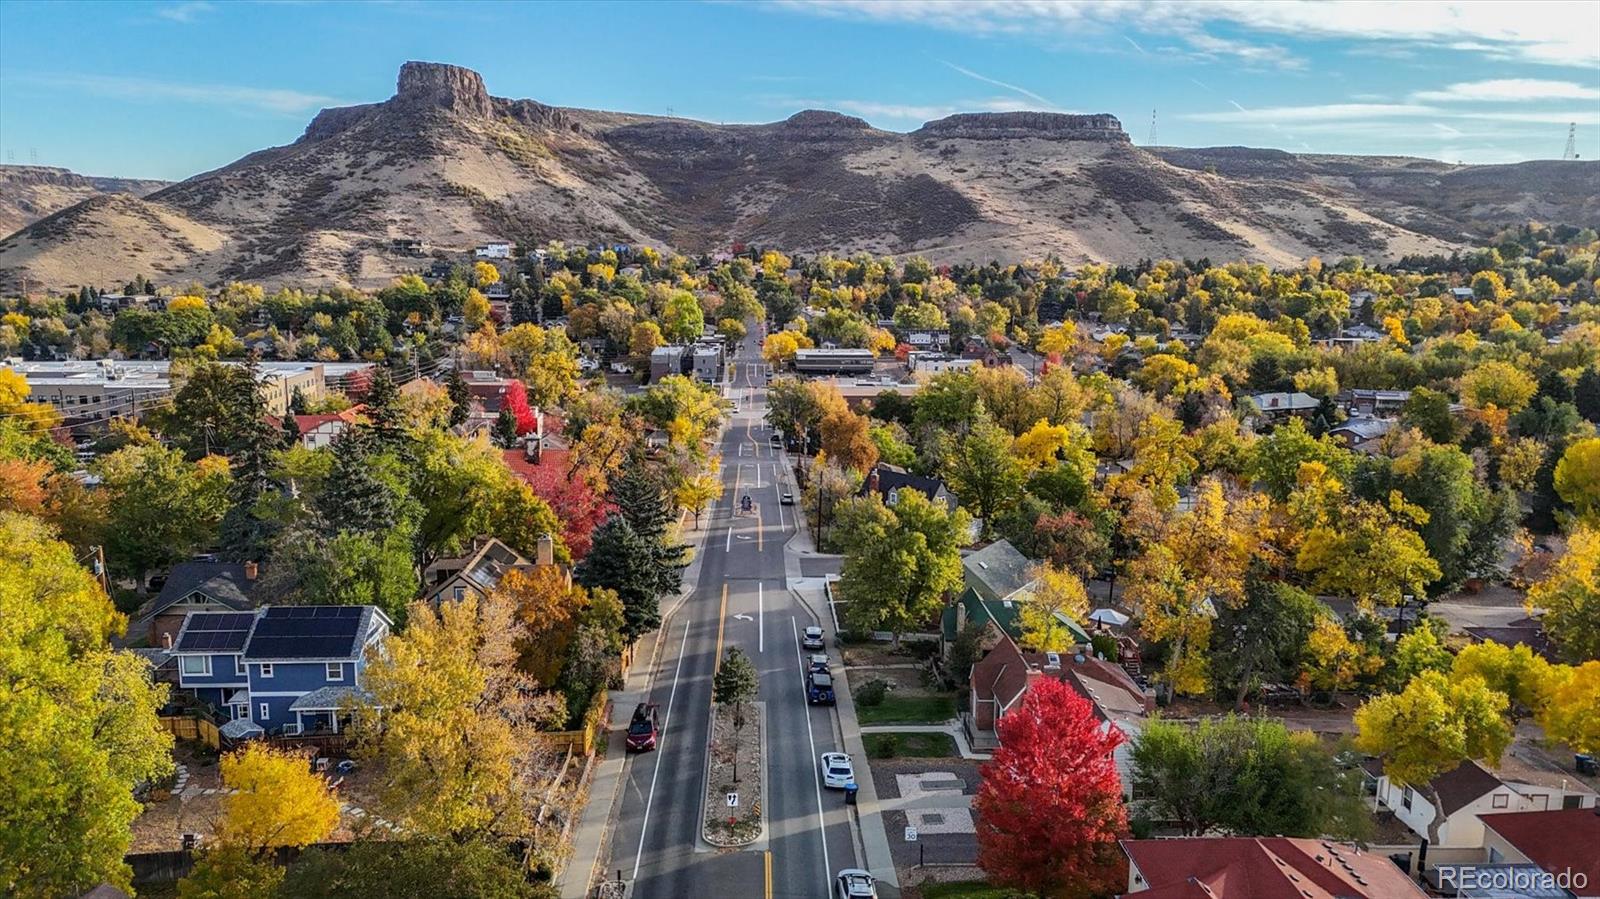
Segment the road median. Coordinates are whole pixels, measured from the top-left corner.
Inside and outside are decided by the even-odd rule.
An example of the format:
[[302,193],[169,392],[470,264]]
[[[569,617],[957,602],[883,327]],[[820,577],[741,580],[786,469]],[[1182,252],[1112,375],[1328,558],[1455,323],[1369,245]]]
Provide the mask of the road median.
[[748,846],[762,839],[767,832],[763,802],[765,789],[766,727],[765,702],[744,703],[743,726],[735,731],[735,706],[713,703],[707,743],[706,774],[706,792],[703,800],[702,835],[707,843],[717,848],[738,848]]

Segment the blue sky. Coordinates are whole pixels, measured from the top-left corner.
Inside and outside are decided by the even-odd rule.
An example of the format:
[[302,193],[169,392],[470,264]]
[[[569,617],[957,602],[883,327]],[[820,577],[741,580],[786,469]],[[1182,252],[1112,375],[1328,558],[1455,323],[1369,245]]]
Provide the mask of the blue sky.
[[6,162],[58,165],[91,174],[178,179],[228,163],[247,152],[296,140],[318,108],[387,99],[402,61],[421,58],[478,69],[493,94],[563,105],[741,122],[775,121],[803,108],[832,108],[896,131],[957,111],[1029,109],[1114,113],[1138,144],[1147,142],[1154,108],[1160,143],[1184,146],[1243,145],[1322,153],[1400,154],[1482,163],[1560,157],[1572,121],[1585,159],[1600,156],[1600,2],[1362,3],[1104,0],[1011,2],[1002,6],[964,0],[836,0],[738,3],[226,2],[219,0],[95,3],[0,2],[0,149]]

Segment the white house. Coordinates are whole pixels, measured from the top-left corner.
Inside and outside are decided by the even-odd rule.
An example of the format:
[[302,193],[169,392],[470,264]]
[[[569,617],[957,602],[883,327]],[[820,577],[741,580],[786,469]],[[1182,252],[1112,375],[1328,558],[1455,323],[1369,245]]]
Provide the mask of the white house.
[[491,241],[475,247],[475,256],[480,259],[510,259],[512,255],[512,244],[508,242]]
[[1484,846],[1485,834],[1480,814],[1586,808],[1595,807],[1596,794],[1576,779],[1563,780],[1560,787],[1504,780],[1474,761],[1466,761],[1451,771],[1434,778],[1431,785],[1440,802],[1437,810],[1421,792],[1394,783],[1385,774],[1377,777],[1377,799],[1380,805],[1392,810],[1398,819],[1421,838],[1429,838],[1430,825],[1440,817],[1436,847],[1477,848]]

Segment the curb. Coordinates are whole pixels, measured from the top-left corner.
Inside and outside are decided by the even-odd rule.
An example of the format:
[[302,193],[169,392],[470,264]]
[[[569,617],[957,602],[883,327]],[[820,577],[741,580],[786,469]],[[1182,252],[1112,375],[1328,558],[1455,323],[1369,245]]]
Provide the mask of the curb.
[[[747,842],[725,845],[714,844],[706,837],[707,815],[710,796],[710,765],[715,726],[715,703],[713,703],[713,712],[708,723],[706,750],[703,765],[703,785],[699,813],[700,827],[697,836],[697,842],[710,851],[746,851],[759,844],[766,844],[769,835],[767,807],[763,804],[759,816],[759,828],[755,836]],[[761,728],[760,745],[757,750],[760,761],[760,781],[763,800],[768,796],[767,714],[765,700],[750,704],[757,707]]]

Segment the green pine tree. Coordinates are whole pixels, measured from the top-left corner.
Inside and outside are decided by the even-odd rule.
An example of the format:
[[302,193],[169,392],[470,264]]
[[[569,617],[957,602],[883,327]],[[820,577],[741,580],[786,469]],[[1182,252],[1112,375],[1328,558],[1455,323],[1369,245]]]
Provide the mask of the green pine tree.
[[305,396],[300,387],[296,386],[293,390],[289,405],[289,413],[292,415],[304,415],[309,414],[309,404]]
[[452,404],[449,422],[453,426],[458,426],[465,423],[470,414],[471,404],[471,396],[465,380],[457,369],[452,367],[446,381],[447,394]]
[[363,401],[366,407],[365,413],[371,424],[373,437],[378,451],[398,449],[404,446],[407,440],[405,416],[398,388],[388,370],[378,366],[373,374],[370,386]]
[[682,572],[687,564],[687,546],[670,541],[668,531],[673,519],[673,509],[661,484],[649,471],[642,456],[636,454],[631,456],[612,485],[611,499],[637,535],[653,548],[652,552],[657,590],[662,593],[676,593],[681,590]]
[[391,529],[395,522],[396,497],[392,489],[372,474],[368,451],[376,449],[374,437],[359,429],[341,436],[333,445],[334,465],[316,502],[324,531],[329,534],[350,533],[376,533]]
[[574,576],[578,583],[590,588],[604,587],[616,591],[623,607],[623,635],[630,642],[661,625],[657,588],[658,576],[656,553],[652,545],[635,532],[624,515],[613,514],[594,531],[591,550],[575,569]]
[[516,446],[518,438],[515,419],[509,408],[501,408],[493,427],[492,438],[495,444],[504,449],[511,449]]
[[1573,390],[1573,401],[1580,415],[1587,421],[1600,424],[1600,366],[1591,365],[1580,373]]
[[243,366],[232,369],[227,388],[227,404],[237,419],[236,427],[226,448],[233,478],[231,502],[221,524],[221,541],[226,555],[241,561],[259,559],[277,529],[277,523],[262,513],[260,508],[263,498],[278,492],[280,487],[275,475],[278,453],[283,446],[282,432],[270,423],[264,398],[259,390],[257,358],[252,355]]

